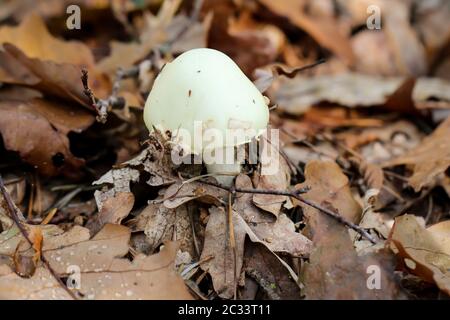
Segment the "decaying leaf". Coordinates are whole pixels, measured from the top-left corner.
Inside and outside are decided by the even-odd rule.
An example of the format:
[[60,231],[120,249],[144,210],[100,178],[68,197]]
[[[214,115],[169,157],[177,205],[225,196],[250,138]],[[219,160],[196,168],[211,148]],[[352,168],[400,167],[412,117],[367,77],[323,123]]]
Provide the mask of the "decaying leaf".
[[[279,147],[275,143],[271,143],[264,135],[261,142],[262,148],[261,152],[262,163],[259,175],[259,180],[257,184],[257,189],[272,190],[286,190],[290,184],[290,175],[289,168],[285,160],[280,153]],[[264,194],[253,194],[253,203],[258,207],[273,214],[274,216],[278,216],[279,213],[283,204],[287,200],[287,196]]]
[[94,58],[89,48],[83,43],[76,41],[68,42],[54,38],[47,29],[43,20],[38,14],[31,14],[24,19],[18,27],[4,26],[0,29],[0,43],[10,43],[16,46],[31,58],[38,58],[44,60],[50,60],[59,63],[68,63],[81,66],[81,65],[90,66],[94,66]]
[[[327,206],[330,205],[336,209],[338,213],[348,220],[354,222],[358,222],[361,216],[361,208],[358,203],[354,200],[349,187],[349,180],[342,172],[340,168],[335,162],[314,160],[307,164],[305,170],[305,176],[306,180],[304,183],[296,185],[296,189],[307,187],[311,189],[304,195],[305,199],[313,200],[315,203]],[[305,205],[293,198],[294,204],[301,206],[309,220],[309,226],[315,233],[314,229],[318,230],[317,225],[314,221],[318,215],[315,209]]]
[[[236,256],[229,241],[228,209],[213,207],[210,211],[210,215],[205,233],[205,243],[201,259],[206,259],[209,255],[220,256],[202,264],[202,268],[208,271],[213,279],[214,287],[221,297],[232,297],[240,277],[243,262],[244,244],[246,234],[251,241],[260,245],[266,252],[274,257],[276,264],[290,274],[291,278],[296,281],[297,277],[290,268],[276,253],[286,253],[296,257],[307,257],[311,248],[311,242],[304,236],[296,232],[294,224],[285,214],[281,214],[277,217],[263,211],[254,205],[252,200],[253,196],[251,193],[238,194],[232,208],[234,232],[236,247]],[[236,186],[243,188],[251,188],[252,184],[249,177],[241,174],[237,177]],[[236,275],[234,272],[236,266]]]
[[[302,205],[306,220],[308,231],[312,236],[314,247],[310,255],[309,261],[302,270],[302,277],[305,288],[306,299],[391,299],[404,297],[392,274],[395,266],[392,256],[382,251],[370,255],[358,256],[353,246],[349,233],[344,225],[325,215],[313,208]],[[348,184],[348,180],[336,163],[328,161],[313,161],[308,163],[305,169],[305,182],[297,187],[308,186],[312,189],[305,194],[304,198],[327,207],[331,208],[350,221],[359,221],[361,209],[352,196]],[[373,265],[377,267],[381,274],[379,290],[371,290],[367,272]]]
[[[43,253],[52,267],[58,274],[67,276],[70,281],[74,281],[73,286],[81,285],[78,289],[73,289],[78,295],[80,299],[187,299],[191,298],[182,280],[176,273],[174,269],[174,263],[177,247],[175,243],[168,242],[159,253],[151,256],[137,255],[132,262],[122,256],[128,253],[128,243],[130,239],[130,230],[123,226],[107,224],[93,239],[82,237],[69,239],[66,237],[64,242],[57,242],[53,241],[46,245],[45,237]],[[13,272],[8,265],[0,265],[0,296],[4,299],[16,299],[20,298],[35,299],[70,299],[69,295],[52,277],[44,266],[39,266],[33,277],[26,279],[20,277]]]
[[92,184],[97,185],[105,185],[101,190],[97,190],[94,194],[99,210],[101,210],[104,201],[109,197],[113,197],[120,192],[130,192],[130,183],[139,181],[141,172],[146,172],[150,174],[150,179],[146,182],[151,186],[160,186],[172,184],[179,179],[173,171],[174,165],[170,157],[170,152],[157,142],[154,144],[150,144],[148,148],[144,149],[138,156],[110,170],[99,179]]
[[300,290],[298,286],[286,271],[285,267],[280,262],[280,261],[263,246],[257,243],[252,243],[247,245],[246,246],[244,265],[244,269],[247,277],[254,279],[259,285],[269,299],[300,299]]
[[210,256],[214,257],[202,264],[202,269],[207,271],[211,276],[213,280],[213,285],[215,290],[221,297],[229,299],[233,297],[239,282],[243,262],[244,244],[246,233],[244,226],[243,228],[242,220],[238,219],[238,214],[233,211],[233,218],[235,247],[231,248],[228,223],[228,214],[223,208],[217,207],[213,207],[209,210],[210,214],[205,233],[205,239],[204,246],[200,260],[203,260]]
[[167,208],[172,209],[177,207],[192,200],[196,200],[203,203],[209,204],[213,204],[217,206],[224,203],[224,199],[227,199],[228,192],[220,188],[197,182],[196,181],[187,183],[180,182],[173,184],[166,190],[165,195],[164,206]]
[[332,19],[320,19],[322,20],[315,19],[305,14],[303,8],[306,3],[302,0],[276,1],[264,0],[258,0],[264,5],[277,14],[285,17],[289,19],[291,23],[304,30],[320,44],[324,47],[332,51],[341,58],[348,63],[353,63],[354,56],[349,43],[345,36],[336,26],[337,22]]
[[[298,257],[307,256],[311,248],[311,241],[301,234],[295,231],[294,223],[284,213],[274,216],[269,213],[262,211],[253,203],[254,199],[254,195],[247,193],[238,194],[233,205],[233,210],[239,213],[254,233],[272,252],[285,253]],[[239,175],[236,179],[236,186],[241,188],[248,189],[252,189],[252,184],[249,177],[244,175]]]
[[188,252],[191,257],[197,256],[193,238],[194,231],[192,230],[193,226],[192,222],[196,220],[192,214],[192,208],[187,204],[181,205],[174,209],[169,209],[160,203],[156,204],[151,203],[147,206],[135,219],[129,222],[133,232],[139,231],[143,231],[146,237],[146,242],[149,253],[153,252],[162,244],[167,241],[173,240],[178,242],[180,250],[184,252]]
[[122,192],[117,194],[113,197],[109,198],[108,197],[102,205],[101,209],[95,217],[87,226],[91,230],[92,234],[97,233],[106,224],[119,224],[129,214],[133,207],[134,201],[134,195],[130,192]]
[[117,68],[128,68],[140,61],[150,54],[152,50],[168,44],[170,45],[173,52],[181,52],[198,47],[205,47],[209,28],[212,16],[208,15],[202,23],[194,21],[183,15],[174,16],[181,3],[181,0],[164,1],[157,15],[146,14],[145,25],[139,36],[139,42],[127,42],[127,43],[115,41],[111,42],[111,54],[99,63],[99,69],[104,72],[109,73],[115,72]]
[[36,167],[43,175],[54,175],[61,172],[68,175],[76,174],[76,169],[80,167],[84,162],[83,160],[74,156],[71,152],[69,146],[69,141],[67,135],[71,131],[80,132],[90,126],[94,120],[93,116],[83,110],[77,109],[73,110],[71,107],[61,104],[54,103],[47,100],[36,99],[27,102],[15,101],[0,101],[0,131],[7,149],[19,152],[22,158]]
[[402,82],[402,78],[391,78],[373,77],[359,74],[345,73],[347,74],[317,76],[313,78],[299,76],[293,79],[285,80],[274,94],[274,102],[283,110],[292,114],[301,114],[311,106],[320,102],[325,101],[337,103],[348,107],[357,106],[365,106],[382,105],[391,94],[399,87]]
[[450,221],[444,221],[427,228],[425,228],[425,224],[423,219],[412,215],[404,215],[396,218],[389,240],[392,242],[392,250],[403,259],[405,266],[413,273],[430,282],[434,282],[440,289],[450,295]]
[[444,173],[450,165],[450,117],[443,122],[436,129],[432,134],[424,138],[420,145],[419,145],[406,154],[390,161],[388,161],[383,165],[387,167],[404,164],[412,168],[413,173],[408,180],[409,184],[417,191],[425,187],[434,186],[440,175]]

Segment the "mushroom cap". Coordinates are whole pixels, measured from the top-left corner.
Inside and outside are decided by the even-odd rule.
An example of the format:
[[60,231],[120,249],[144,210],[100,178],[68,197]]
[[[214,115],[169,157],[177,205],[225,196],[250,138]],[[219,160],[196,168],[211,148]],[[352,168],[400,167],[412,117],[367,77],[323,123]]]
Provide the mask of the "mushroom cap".
[[[144,112],[144,120],[149,131],[154,127],[164,132],[168,130],[172,132],[172,136],[184,136],[180,132],[188,133],[191,137],[190,141],[179,141],[190,148],[190,152],[199,153],[206,149],[240,145],[248,142],[253,138],[260,135],[267,126],[269,118],[269,112],[266,99],[240,69],[235,62],[222,52],[207,48],[199,48],[187,51],[165,65],[155,80],[153,87],[146,101]],[[214,131],[223,137],[211,140],[210,134]],[[202,145],[198,145],[198,141],[193,142],[195,134],[202,139]],[[234,138],[229,140],[226,136],[231,134]]]

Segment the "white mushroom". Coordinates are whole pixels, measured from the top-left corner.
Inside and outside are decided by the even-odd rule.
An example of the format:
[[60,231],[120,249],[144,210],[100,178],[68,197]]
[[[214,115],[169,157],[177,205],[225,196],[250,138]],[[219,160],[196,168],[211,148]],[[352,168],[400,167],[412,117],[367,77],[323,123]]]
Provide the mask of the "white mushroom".
[[188,153],[202,154],[208,173],[217,174],[218,181],[227,185],[231,184],[235,175],[239,174],[241,167],[240,160],[233,157],[226,159],[222,157],[229,152],[234,153],[234,147],[247,143],[253,138],[259,136],[266,128],[269,118],[267,100],[231,59],[220,51],[204,48],[189,50],[170,62],[166,64],[156,79],[145,105],[144,120],[146,125],[151,131],[154,126],[164,132],[171,131],[172,135],[179,138],[177,143],[182,144]]

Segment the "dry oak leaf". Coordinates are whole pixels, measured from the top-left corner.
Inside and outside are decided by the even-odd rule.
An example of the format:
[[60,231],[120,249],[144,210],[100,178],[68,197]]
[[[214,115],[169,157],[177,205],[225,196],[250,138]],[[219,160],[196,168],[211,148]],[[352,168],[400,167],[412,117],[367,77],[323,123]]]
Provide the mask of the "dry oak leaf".
[[118,67],[124,68],[128,68],[140,61],[150,54],[153,49],[169,43],[171,53],[180,53],[195,48],[202,47],[206,47],[208,31],[212,20],[212,15],[208,14],[204,19],[203,22],[193,21],[185,15],[180,15],[174,16],[180,5],[181,0],[171,0],[163,2],[157,16],[145,13],[144,16],[145,27],[140,31],[139,38],[139,42],[123,42],[113,41],[110,43],[111,49],[111,54],[99,62],[99,69],[104,72],[109,74],[116,71]]
[[129,192],[121,192],[114,195],[115,197],[107,198],[103,204],[101,209],[91,222],[90,222],[85,226],[92,231],[90,232],[93,234],[97,233],[104,225],[108,223],[115,224],[120,224],[123,219],[128,216],[133,207],[134,203],[134,197],[133,193]]
[[450,220],[441,222],[426,228],[423,218],[418,217],[411,215],[404,215],[396,218],[389,240],[393,251],[398,255],[403,258],[406,266],[411,272],[419,276],[429,282],[434,282],[443,291],[450,295]]
[[[295,186],[296,190],[307,187],[310,189],[303,197],[320,205],[330,205],[335,208],[340,215],[346,219],[355,223],[360,220],[362,210],[358,202],[354,199],[350,189],[349,180],[342,172],[341,168],[333,161],[326,161],[314,160],[307,163],[305,170],[305,175],[306,181]],[[304,204],[293,198],[293,203],[302,207],[310,223],[310,228],[314,231],[318,226],[314,221],[317,214],[315,213],[317,210]]]
[[195,200],[207,204],[212,204],[218,206],[224,203],[226,198],[227,200],[228,192],[227,191],[217,187],[193,181],[188,183],[179,182],[171,185],[166,191],[164,195],[164,206],[169,209],[173,209],[181,205],[190,201]]
[[66,41],[60,40],[52,36],[47,29],[42,18],[35,14],[31,14],[24,19],[19,26],[4,26],[0,28],[0,43],[10,43],[16,46],[30,58],[38,58],[44,60],[50,60],[59,63],[68,63],[76,65],[95,66],[94,58],[89,48],[84,44],[78,41]]
[[389,167],[403,164],[411,167],[413,172],[407,182],[413,187],[415,191],[419,191],[424,187],[433,187],[440,179],[440,175],[444,174],[450,165],[450,117],[449,117],[439,125],[432,134],[424,138],[422,142],[416,147],[411,150],[404,155],[383,164],[385,167]]
[[17,151],[25,161],[33,165],[44,175],[55,175],[59,173],[63,173],[69,176],[77,173],[76,169],[84,164],[83,160],[74,156],[70,151],[69,142],[67,135],[70,131],[76,132],[80,132],[90,126],[94,122],[94,117],[85,111],[80,109],[73,109],[70,107],[45,100],[39,99],[35,99],[26,102],[16,101],[4,101],[0,102],[0,129],[6,149],[10,150]]
[[[258,208],[252,201],[253,195],[250,193],[237,193],[232,209],[239,213],[254,233],[271,251],[280,253],[289,254],[298,257],[304,257],[308,255],[311,249],[311,241],[301,234],[295,231],[294,223],[283,213],[275,216]],[[236,187],[240,188],[249,189],[253,188],[250,178],[242,174],[236,178]]]
[[[309,258],[309,262],[303,266],[301,278],[305,286],[305,295],[307,299],[387,299],[402,298],[403,294],[394,279],[393,273],[395,266],[392,255],[383,251],[363,256],[358,256],[346,227],[342,224],[313,208],[301,204],[303,209],[308,230],[311,236],[314,246]],[[318,204],[328,207],[337,212],[348,220],[355,222],[360,220],[361,208],[352,196],[349,186],[349,181],[335,162],[327,161],[311,161],[306,165],[305,172],[306,181],[295,187],[302,188],[309,185],[310,189],[303,197]],[[381,270],[381,290],[370,290],[367,284],[368,277],[367,269],[371,265],[377,265]]]
[[138,232],[143,231],[145,235],[148,248],[148,252],[154,252],[164,241],[174,240],[179,242],[180,248],[183,252],[189,252],[190,256],[196,256],[193,237],[190,215],[190,209],[189,204],[181,205],[174,209],[167,209],[164,205],[160,204],[151,203],[140,212],[138,216],[127,223],[133,232]]
[[213,207],[209,210],[210,216],[206,227],[204,245],[200,260],[204,260],[213,255],[213,259],[207,261],[201,265],[201,268],[210,274],[213,282],[213,287],[220,297],[230,299],[232,298],[237,287],[240,278],[243,262],[244,248],[246,232],[243,220],[239,218],[239,214],[233,211],[232,216],[232,221],[234,228],[235,250],[230,246],[228,230],[228,214],[223,207]]
[[260,284],[265,283],[269,285],[262,289],[265,291],[269,291],[267,295],[269,299],[286,299],[295,300],[300,299],[300,288],[293,280],[285,268],[273,254],[262,245],[258,243],[248,243],[245,248],[244,265],[246,276],[252,278]]
[[[214,258],[201,265],[202,269],[209,272],[213,281],[214,288],[219,295],[224,298],[232,298],[241,274],[243,261],[245,237],[247,234],[251,241],[260,245],[274,258],[295,283],[297,276],[293,271],[275,252],[285,253],[299,257],[306,257],[311,249],[311,242],[304,236],[296,232],[293,222],[284,214],[275,217],[269,213],[264,212],[252,203],[252,193],[238,193],[232,208],[236,256],[229,242],[228,227],[228,212],[222,207],[212,207],[205,232],[205,241],[200,260],[204,260],[212,254]],[[244,188],[251,188],[252,183],[248,176],[242,174],[237,177],[236,186]]]
[[[286,190],[290,185],[290,171],[285,159],[281,156],[279,148],[280,146],[271,142],[272,137],[268,138],[266,132],[261,139],[261,166],[258,177],[257,189],[274,190]],[[276,217],[279,215],[283,203],[287,200],[287,196],[264,194],[253,194],[253,201],[256,206],[271,213]]]
[[[151,256],[139,255],[135,257],[133,261],[123,258],[128,252],[130,233],[129,229],[123,226],[107,224],[93,239],[84,239],[61,244],[50,249],[46,249],[44,244],[43,253],[53,268],[59,275],[68,276],[75,270],[80,270],[80,289],[76,290],[79,296],[88,299],[192,299],[185,286],[183,281],[174,269],[174,262],[177,249],[177,245],[169,241],[159,253]],[[0,297],[4,299],[70,299],[66,291],[60,287],[43,266],[38,267],[34,276],[29,279],[20,278],[6,265],[0,265]]]
[[323,75],[312,77],[298,76],[292,79],[280,79],[280,86],[273,94],[274,103],[278,105],[281,110],[295,115],[302,114],[312,106],[321,102],[327,102],[336,103],[348,107],[366,107],[384,104],[388,98],[403,82],[402,78],[393,78],[377,77],[354,73],[346,73],[334,75]]
[[[67,101],[73,101],[92,111],[91,103],[87,96],[83,92],[84,88],[80,80],[81,76],[81,67],[79,66],[67,63],[58,63],[48,60],[43,60],[36,58],[30,58],[23,52],[12,44],[7,43],[3,45],[3,51],[0,51],[0,80],[5,83],[19,85],[38,90],[47,95],[61,98]],[[90,86],[98,96],[105,96],[109,85],[104,80],[104,78],[94,72],[90,72]]]
[[332,17],[328,17],[325,19],[319,19],[313,18],[305,14],[303,11],[304,0],[286,0],[282,1],[260,0],[258,1],[276,14],[287,18],[293,24],[303,30],[307,33],[322,46],[330,50],[347,63],[351,64],[355,58],[347,36],[341,32],[339,28],[336,27],[337,23]]
[[0,78],[2,82],[21,84],[34,87],[44,92],[75,101],[89,107],[89,100],[83,93],[83,88],[80,79],[82,67],[90,69],[90,85],[98,97],[105,97],[108,93],[110,83],[97,71],[93,55],[89,48],[81,42],[60,40],[52,36],[47,29],[42,18],[35,14],[31,14],[26,17],[19,26],[5,26],[0,29],[0,43],[5,51],[0,50]]
[[[95,191],[94,196],[99,210],[101,210],[103,203],[107,198],[114,197],[117,193],[124,192],[130,192],[130,183],[139,181],[142,172],[146,172],[150,174],[150,179],[146,182],[151,186],[159,186],[170,185],[180,179],[173,173],[174,165],[171,159],[170,152],[162,146],[160,141],[155,138],[154,143],[152,143],[138,155],[132,159],[114,167],[97,180],[93,182],[93,185],[104,185],[102,189]],[[154,137],[152,133],[151,138]]]

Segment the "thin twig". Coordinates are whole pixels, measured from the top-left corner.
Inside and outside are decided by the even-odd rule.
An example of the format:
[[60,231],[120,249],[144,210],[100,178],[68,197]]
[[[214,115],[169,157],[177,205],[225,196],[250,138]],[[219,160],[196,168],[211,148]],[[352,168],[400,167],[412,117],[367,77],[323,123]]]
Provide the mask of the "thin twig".
[[[22,224],[19,219],[16,209],[12,200],[4,185],[4,183],[1,174],[0,177],[0,190],[3,196],[6,201],[8,211],[10,216],[13,220],[22,234],[26,241],[33,247],[33,243],[30,238],[28,232]],[[50,265],[48,261],[42,253],[41,260],[50,273],[58,283],[73,299],[77,300],[77,298],[74,294],[64,283]]]
[[88,72],[86,69],[82,69],[82,74],[81,79],[83,86],[84,90],[84,94],[90,99],[91,105],[97,114],[96,118],[98,122],[105,123],[107,119],[109,108],[122,108],[126,106],[125,99],[122,97],[118,96],[122,80],[129,78],[137,77],[139,73],[139,66],[134,66],[129,69],[125,70],[121,68],[117,69],[115,80],[113,84],[112,91],[111,95],[106,99],[100,99],[96,98],[92,90],[88,84]]

